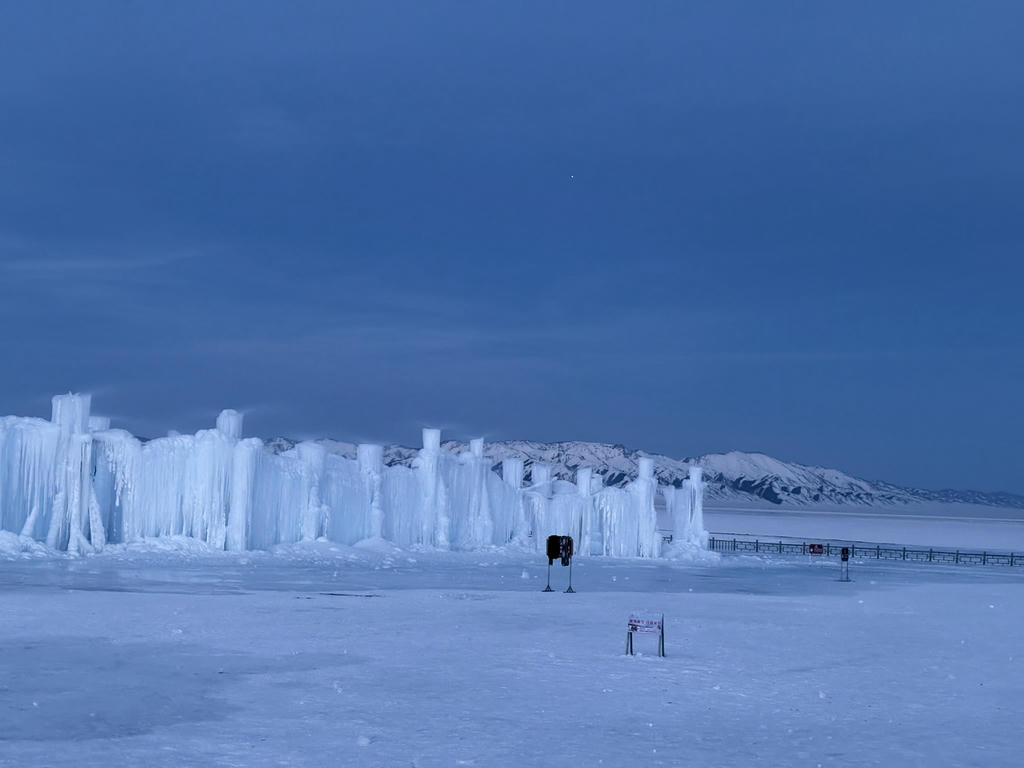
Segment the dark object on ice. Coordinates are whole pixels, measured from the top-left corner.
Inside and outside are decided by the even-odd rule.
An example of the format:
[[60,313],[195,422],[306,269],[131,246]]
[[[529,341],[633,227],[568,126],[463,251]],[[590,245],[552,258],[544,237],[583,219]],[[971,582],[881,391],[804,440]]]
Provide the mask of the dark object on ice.
[[550,584],[550,568],[556,559],[560,559],[562,566],[569,566],[569,585],[565,592],[574,593],[571,582],[572,570],[572,557],[574,553],[573,539],[569,536],[562,536],[552,535],[546,539],[546,553],[548,560],[548,574],[547,585],[543,591],[552,592]]
[[560,544],[562,537],[554,535],[547,537],[546,547],[546,551],[549,562],[549,566],[557,559],[561,558],[561,544]]
[[573,539],[568,536],[561,536],[560,541],[559,557],[560,557],[562,566],[567,566],[571,564],[571,559],[573,556]]
[[343,593],[339,592],[324,592],[320,595],[329,596],[350,597],[373,598],[382,597],[378,594]]
[[849,562],[849,556],[850,552],[848,547],[842,547],[841,552],[841,561],[845,562]]

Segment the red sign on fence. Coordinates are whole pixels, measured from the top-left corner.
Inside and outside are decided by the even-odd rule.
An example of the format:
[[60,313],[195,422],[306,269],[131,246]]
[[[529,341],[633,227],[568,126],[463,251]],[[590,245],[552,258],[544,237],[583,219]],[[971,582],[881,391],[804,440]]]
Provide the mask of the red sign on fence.
[[809,554],[816,555],[822,555],[824,552],[824,545],[820,544],[808,544]]

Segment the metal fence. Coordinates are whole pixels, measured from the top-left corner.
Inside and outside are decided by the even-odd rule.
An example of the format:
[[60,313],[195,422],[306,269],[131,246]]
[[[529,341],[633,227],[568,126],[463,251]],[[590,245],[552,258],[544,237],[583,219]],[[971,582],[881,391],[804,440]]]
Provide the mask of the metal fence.
[[839,557],[843,547],[849,547],[850,558],[958,564],[1024,566],[1024,555],[1002,552],[969,552],[958,550],[925,549],[866,543],[802,542],[716,537],[709,537],[709,550],[721,552],[737,552],[788,555],[811,555],[810,545],[820,543],[823,550],[819,556],[826,557]]

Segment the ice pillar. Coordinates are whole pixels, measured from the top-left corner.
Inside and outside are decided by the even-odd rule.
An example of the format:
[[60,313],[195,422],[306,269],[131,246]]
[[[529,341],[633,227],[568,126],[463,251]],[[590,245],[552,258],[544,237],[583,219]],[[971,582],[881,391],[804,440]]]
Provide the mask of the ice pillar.
[[689,478],[683,482],[683,487],[689,510],[687,533],[687,539],[693,543],[703,546],[707,545],[707,534],[704,529],[703,518],[703,499],[704,483],[702,479],[702,468],[698,466],[692,466],[689,470]]
[[88,432],[88,428],[91,403],[91,396],[87,394],[74,394],[70,393],[66,395],[60,395],[52,397],[52,422],[60,427],[65,435],[83,434]]
[[89,434],[90,394],[69,394],[52,397],[52,422],[60,429],[61,437],[58,459],[57,482],[47,539],[48,546],[73,552],[92,549],[90,539],[95,539],[96,547],[102,547],[106,540],[92,486],[92,441]]
[[591,489],[593,470],[589,467],[578,467],[576,474],[576,480],[577,490],[580,496],[587,498],[591,495]]
[[224,436],[232,440],[241,440],[244,415],[232,409],[222,410],[217,419],[216,424],[217,430]]
[[531,473],[531,488],[542,495],[546,498],[551,498],[552,494],[552,484],[551,480],[552,472],[552,468],[550,464],[536,462],[532,464]]
[[383,534],[382,484],[383,472],[383,446],[372,444],[360,444],[357,448],[357,459],[361,475],[364,481],[370,505],[369,516],[369,533],[371,538],[381,538]]
[[310,481],[305,510],[300,522],[300,536],[302,540],[313,540],[319,537],[323,530],[326,513],[326,507],[323,501],[324,489],[323,491],[326,456],[326,450],[323,445],[315,442],[305,441],[296,446],[298,457],[306,466],[310,475]]
[[641,457],[638,462],[638,477],[629,487],[632,496],[631,511],[633,519],[629,526],[631,532],[635,529],[636,543],[636,557],[657,557],[660,551],[660,538],[657,534],[657,515],[655,506],[656,484],[654,477],[654,462],[651,458]]
[[469,451],[459,455],[457,464],[453,464],[451,511],[452,546],[462,549],[473,549],[494,544],[494,523],[487,483],[491,470],[490,461],[484,457],[484,438],[476,438],[469,441]]
[[502,460],[502,476],[504,483],[516,490],[521,489],[524,472],[524,461],[520,458],[507,458]]
[[424,428],[422,433],[423,437],[423,445],[417,462],[422,498],[422,542],[447,550],[450,546],[450,521],[447,509],[447,495],[440,469],[441,456],[440,445],[440,429]]
[[576,480],[577,494],[582,498],[578,529],[576,533],[577,539],[577,549],[579,553],[589,555],[592,547],[595,516],[594,504],[592,496],[593,470],[589,467],[578,467],[576,473]]
[[422,452],[438,453],[440,449],[440,444],[441,430],[434,428],[424,428],[422,431],[422,439],[423,443]]
[[259,439],[251,438],[239,442],[235,445],[232,466],[232,479],[230,503],[227,528],[227,549],[233,551],[242,551],[248,548],[249,537],[257,471],[260,455],[263,450],[263,444]]
[[654,462],[652,458],[642,457],[638,461],[638,478],[644,480],[652,480],[654,477]]

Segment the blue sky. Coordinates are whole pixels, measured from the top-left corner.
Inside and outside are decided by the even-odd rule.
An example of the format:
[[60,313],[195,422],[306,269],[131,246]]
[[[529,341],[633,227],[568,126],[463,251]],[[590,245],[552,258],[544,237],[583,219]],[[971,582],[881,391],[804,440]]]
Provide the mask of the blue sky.
[[0,413],[45,415],[53,392],[86,389],[117,424],[147,436],[208,426],[222,406],[247,410],[247,433],[418,443],[420,426],[440,425],[453,437],[599,440],[680,456],[730,449],[753,450],[905,484],[1024,492],[1024,314],[1019,297],[1024,280],[1024,7],[1017,3],[766,3],[716,2],[8,3],[0,19]]

